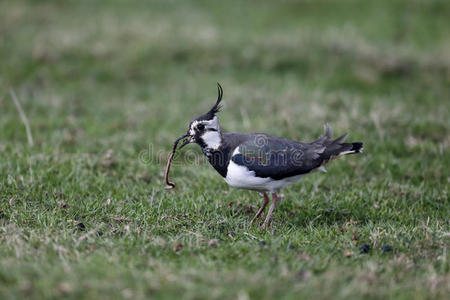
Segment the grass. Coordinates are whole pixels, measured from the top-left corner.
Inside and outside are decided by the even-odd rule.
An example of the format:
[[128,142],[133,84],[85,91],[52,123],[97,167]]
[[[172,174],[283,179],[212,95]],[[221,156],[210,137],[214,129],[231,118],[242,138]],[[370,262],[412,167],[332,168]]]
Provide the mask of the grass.
[[[232,1],[1,1],[0,7],[0,298],[146,298],[271,299],[276,298],[369,299],[447,299],[450,289],[449,239],[450,123],[449,3],[444,1],[320,1],[248,2]],[[178,184],[175,191],[164,191],[163,170],[173,139],[186,131],[189,120],[206,111],[216,100],[215,82],[219,81],[225,89],[224,108],[219,118],[226,131],[264,132],[308,142],[322,133],[322,125],[329,121],[336,134],[351,132],[349,140],[365,142],[365,154],[338,159],[328,166],[328,174],[311,174],[300,183],[283,190],[284,199],[276,209],[271,229],[262,232],[248,223],[262,200],[257,193],[230,189],[201,156],[200,150],[193,146],[178,154],[171,178]],[[28,143],[26,129],[9,91],[14,91],[30,124],[33,146]],[[359,253],[363,244],[370,245],[369,253]]]

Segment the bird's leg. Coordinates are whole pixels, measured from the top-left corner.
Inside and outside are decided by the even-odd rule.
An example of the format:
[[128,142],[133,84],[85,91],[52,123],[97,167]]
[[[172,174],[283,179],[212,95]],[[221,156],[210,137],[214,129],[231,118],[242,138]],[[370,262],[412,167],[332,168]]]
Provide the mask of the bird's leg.
[[266,192],[263,193],[264,197],[263,204],[256,214],[253,218],[251,222],[252,225],[256,219],[259,218],[262,213],[265,209],[269,201],[269,198]]
[[271,216],[276,205],[276,204],[279,200],[279,199],[276,194],[277,193],[272,193],[272,203],[267,214],[266,218],[263,223],[261,227],[263,229],[265,229],[268,223],[270,222]]

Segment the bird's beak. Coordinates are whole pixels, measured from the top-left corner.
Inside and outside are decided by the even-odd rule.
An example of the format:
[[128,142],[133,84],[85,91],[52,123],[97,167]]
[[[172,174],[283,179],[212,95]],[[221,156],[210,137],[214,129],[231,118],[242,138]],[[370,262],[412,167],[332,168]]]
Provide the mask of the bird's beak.
[[186,138],[179,148],[180,149],[181,149],[188,144],[193,142],[194,141],[193,137],[187,134],[179,138],[183,139]]

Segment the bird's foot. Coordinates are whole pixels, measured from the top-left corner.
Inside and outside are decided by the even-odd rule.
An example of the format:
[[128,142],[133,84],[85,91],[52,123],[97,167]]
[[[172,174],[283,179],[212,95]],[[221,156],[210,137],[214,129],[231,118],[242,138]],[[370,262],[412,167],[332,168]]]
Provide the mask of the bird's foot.
[[262,194],[264,195],[263,205],[261,207],[255,215],[251,221],[251,225],[253,225],[255,221],[259,218],[265,209],[269,201],[269,197],[268,197],[267,193]]
[[272,214],[277,202],[278,202],[279,199],[276,193],[272,193],[272,203],[270,207],[266,217],[263,223],[259,228],[265,230],[266,228],[270,223]]

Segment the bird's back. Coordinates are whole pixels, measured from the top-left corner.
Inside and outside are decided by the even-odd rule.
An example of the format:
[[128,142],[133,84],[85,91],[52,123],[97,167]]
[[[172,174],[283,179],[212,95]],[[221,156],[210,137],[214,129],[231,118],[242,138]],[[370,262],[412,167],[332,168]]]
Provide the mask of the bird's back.
[[227,152],[226,158],[228,162],[231,161],[238,165],[243,166],[254,172],[256,176],[264,178],[268,177],[277,180],[308,173],[315,169],[320,167],[331,159],[340,155],[360,152],[362,148],[362,143],[344,143],[346,134],[334,140],[331,139],[333,134],[331,128],[327,125],[325,128],[325,133],[315,141],[308,143],[300,142],[266,134],[254,133],[227,133],[223,134],[223,150]]

